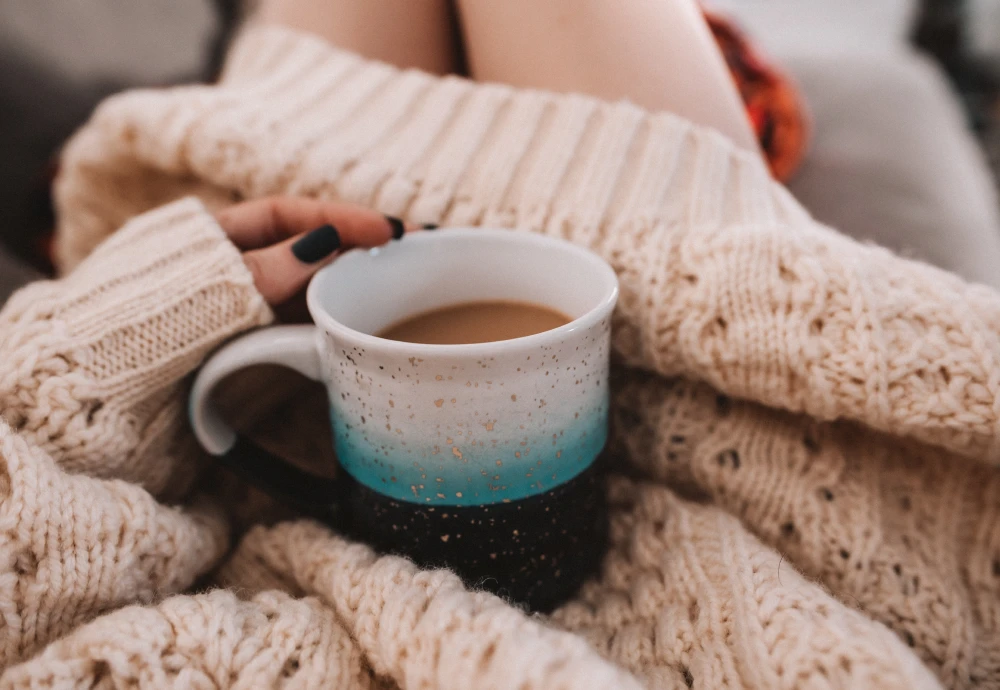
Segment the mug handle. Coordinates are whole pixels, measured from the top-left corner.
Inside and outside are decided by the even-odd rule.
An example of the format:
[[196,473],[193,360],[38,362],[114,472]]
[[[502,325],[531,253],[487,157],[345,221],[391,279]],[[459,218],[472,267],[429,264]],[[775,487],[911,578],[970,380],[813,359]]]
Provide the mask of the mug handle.
[[314,326],[278,326],[250,333],[226,345],[211,356],[197,374],[189,399],[189,417],[195,434],[202,447],[241,478],[274,497],[328,522],[337,516],[341,482],[303,471],[239,434],[224,421],[210,398],[213,389],[224,377],[255,364],[276,364],[288,367],[315,381],[322,381],[320,358],[317,341],[318,329]]

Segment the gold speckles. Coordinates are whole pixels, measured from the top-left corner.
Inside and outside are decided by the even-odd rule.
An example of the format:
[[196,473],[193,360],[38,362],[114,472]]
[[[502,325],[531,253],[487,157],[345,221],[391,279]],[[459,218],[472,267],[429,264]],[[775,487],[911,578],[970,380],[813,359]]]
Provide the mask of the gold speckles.
[[456,492],[455,496],[458,498],[462,498],[463,497],[463,493],[461,492]]
[[446,498],[444,494],[440,493],[436,493],[436,497],[441,499],[445,499]]
[[516,451],[515,453],[515,457],[519,458],[521,457],[521,453],[520,451]]
[[494,424],[491,420],[490,422],[488,422],[484,425],[487,431],[493,431],[494,429]]
[[435,406],[439,408],[441,408],[442,407],[444,403],[444,399],[438,399],[434,401]]
[[454,443],[453,439],[449,437],[450,438],[446,438],[446,442],[449,446],[450,445]]
[[411,366],[415,367],[417,366],[416,361],[417,357],[410,357],[408,360],[411,365]]
[[458,401],[457,400],[456,398],[452,398],[451,401],[452,404],[454,404]]
[[517,398],[516,394],[512,394],[511,396],[511,400],[515,402],[517,401]]
[[556,453],[556,458],[561,458],[562,452],[563,451],[559,450]]
[[514,536],[518,536],[519,535],[519,531],[517,529],[513,529],[512,532],[512,533]]
[[446,543],[449,541],[450,535],[441,535],[440,540],[441,538],[441,541]]
[[439,374],[435,376],[435,380],[437,381],[441,381],[443,380],[443,376]]
[[496,553],[492,553],[491,552],[490,557],[492,560],[496,560],[497,556],[497,554]]
[[497,467],[498,466],[502,466],[503,465],[502,460],[497,459],[495,463]]
[[388,403],[390,408],[394,408],[395,406],[394,402],[391,398]]
[[457,446],[453,446],[452,449],[452,453],[455,457],[460,458],[464,457],[463,456],[461,451]]

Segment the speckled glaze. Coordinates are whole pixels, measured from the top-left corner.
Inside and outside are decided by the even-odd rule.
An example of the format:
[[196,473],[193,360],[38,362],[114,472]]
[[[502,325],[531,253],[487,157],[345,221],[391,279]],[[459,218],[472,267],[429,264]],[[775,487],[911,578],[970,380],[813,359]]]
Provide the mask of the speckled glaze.
[[536,346],[529,340],[510,349],[497,349],[495,355],[424,352],[401,360],[399,355],[356,344],[334,334],[325,334],[325,376],[329,385],[336,452],[343,468],[362,484],[397,500],[433,506],[478,505],[512,501],[542,493],[570,480],[588,468],[605,445],[608,410],[607,378],[610,319],[605,318],[590,329],[571,329]]
[[[474,506],[513,501],[541,494],[576,477],[590,466],[605,445],[607,428],[610,319],[617,287],[611,270],[592,255],[564,242],[506,232],[446,230],[408,238],[387,248],[349,254],[324,271],[310,286],[309,306],[320,329],[322,373],[329,392],[336,451],[342,467],[361,484],[395,500],[430,506]],[[400,318],[432,308],[478,299],[480,295],[529,301],[555,307],[575,320],[562,327],[524,338],[474,345],[424,345],[391,341],[372,336]],[[377,299],[357,295],[343,302],[345,288],[394,280],[410,283]],[[529,266],[525,254],[544,261]],[[568,269],[573,275],[552,279]]]
[[[594,254],[563,241],[515,231],[454,229],[410,235],[383,248],[348,253],[318,273],[309,286],[307,299],[316,327],[276,327],[246,335],[217,352],[202,368],[191,391],[192,426],[203,446],[241,476],[384,551],[403,554],[425,565],[451,567],[472,586],[490,589],[536,609],[548,609],[573,593],[581,581],[597,568],[603,554],[605,525],[603,494],[593,466],[607,440],[610,319],[619,292],[613,270]],[[262,362],[282,364],[323,382],[327,386],[336,453],[348,478],[337,483],[307,475],[234,433],[211,403],[211,389],[234,370]],[[375,335],[401,319],[436,308],[483,300],[530,302],[555,309],[573,319],[564,326],[523,338],[466,345],[425,345],[386,340]]]
[[[603,501],[590,469],[605,445],[608,420],[608,380],[611,314],[618,292],[613,271],[592,254],[562,241],[505,231],[440,230],[376,250],[349,254],[324,271],[310,286],[309,306],[319,327],[323,378],[329,390],[331,420],[338,460],[360,489],[350,493],[352,531],[380,547],[427,563],[449,565],[473,583],[501,591],[538,609],[553,605],[599,563],[603,541]],[[526,301],[551,306],[574,319],[565,326],[525,338],[475,345],[425,345],[390,341],[373,336],[404,317],[434,308],[484,298]],[[363,286],[385,285],[377,300]],[[352,299],[341,299],[345,290],[354,291]]]

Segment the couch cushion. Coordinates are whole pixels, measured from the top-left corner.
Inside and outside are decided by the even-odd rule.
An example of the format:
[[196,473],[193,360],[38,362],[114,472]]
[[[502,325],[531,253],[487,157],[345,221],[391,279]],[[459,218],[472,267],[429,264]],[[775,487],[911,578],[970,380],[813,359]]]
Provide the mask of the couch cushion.
[[1000,219],[994,181],[976,141],[966,128],[964,115],[937,65],[909,51],[900,50],[881,54],[797,56],[786,63],[800,84],[815,121],[814,139],[799,174],[788,184],[791,191],[818,219],[853,236],[941,266],[974,281],[1000,287]]

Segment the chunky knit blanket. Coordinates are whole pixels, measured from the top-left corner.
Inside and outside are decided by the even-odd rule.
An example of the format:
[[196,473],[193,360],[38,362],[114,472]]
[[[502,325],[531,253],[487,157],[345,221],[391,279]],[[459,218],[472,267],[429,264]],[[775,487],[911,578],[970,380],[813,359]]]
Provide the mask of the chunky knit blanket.
[[[67,276],[22,290],[0,317],[0,687],[353,688],[554,690],[561,688],[1000,688],[1000,382],[1000,295],[932,268],[854,242],[814,222],[756,161],[710,131],[632,106],[396,70],[280,29],[251,28],[237,41],[221,84],[124,94],[105,103],[66,149],[59,187],[59,255]],[[255,516],[241,487],[208,474],[184,421],[185,382],[207,353],[227,338],[274,318],[209,211],[232,199],[284,192],[350,200],[416,221],[507,227],[568,238],[600,253],[617,269],[623,290],[615,328],[616,374],[610,463],[611,547],[599,576],[552,616],[529,615],[498,598],[466,589],[454,575],[377,554],[309,520],[242,527]]]

